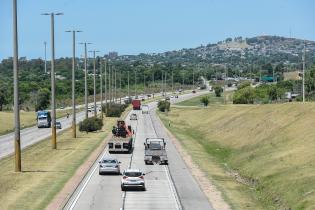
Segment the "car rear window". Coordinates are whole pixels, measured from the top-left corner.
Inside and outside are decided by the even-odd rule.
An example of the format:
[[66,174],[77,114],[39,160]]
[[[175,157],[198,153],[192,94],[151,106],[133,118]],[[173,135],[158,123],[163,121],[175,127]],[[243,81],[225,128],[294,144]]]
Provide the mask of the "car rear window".
[[112,164],[116,163],[116,160],[108,159],[106,159],[101,162],[103,163],[111,163]]
[[125,172],[125,176],[132,177],[138,177],[142,175],[142,173],[140,172]]

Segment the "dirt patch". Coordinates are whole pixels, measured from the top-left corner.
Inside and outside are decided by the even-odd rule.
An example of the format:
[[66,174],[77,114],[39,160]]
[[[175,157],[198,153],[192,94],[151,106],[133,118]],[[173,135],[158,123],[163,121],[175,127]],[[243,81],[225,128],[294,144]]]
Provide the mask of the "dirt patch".
[[185,162],[187,166],[202,190],[205,194],[211,204],[214,208],[214,209],[223,210],[231,210],[231,208],[224,200],[222,196],[222,194],[216,187],[207,177],[205,173],[194,163],[191,157],[185,150],[182,146],[177,138],[164,126],[163,121],[162,123],[159,117],[158,118],[158,119],[162,125],[165,129],[172,142],[176,148],[179,153],[181,157]]

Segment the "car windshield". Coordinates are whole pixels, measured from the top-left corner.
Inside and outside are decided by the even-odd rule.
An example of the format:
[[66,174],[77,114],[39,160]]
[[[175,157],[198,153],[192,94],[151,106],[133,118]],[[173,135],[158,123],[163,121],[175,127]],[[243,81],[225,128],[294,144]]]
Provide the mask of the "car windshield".
[[123,175],[130,177],[138,177],[142,175],[142,173],[140,172],[125,172],[125,174]]
[[56,122],[56,125],[61,125],[61,123],[60,122]]
[[150,149],[155,150],[160,150],[161,148],[160,142],[150,142],[149,147]]
[[106,159],[101,162],[103,163],[108,163],[113,164],[117,163],[117,161],[112,159]]

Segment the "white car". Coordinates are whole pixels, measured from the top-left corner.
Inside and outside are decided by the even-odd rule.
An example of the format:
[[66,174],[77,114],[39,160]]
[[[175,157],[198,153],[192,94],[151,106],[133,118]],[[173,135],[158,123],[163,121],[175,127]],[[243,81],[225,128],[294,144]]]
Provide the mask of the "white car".
[[130,120],[137,120],[137,114],[133,113],[130,115]]
[[123,176],[121,180],[121,190],[124,191],[128,189],[140,189],[144,191],[146,190],[145,185],[144,175],[145,175],[141,170],[137,169],[128,169],[123,172]]
[[114,157],[110,156],[106,156],[100,161],[99,162],[99,175],[111,173],[118,174],[120,174],[120,162]]

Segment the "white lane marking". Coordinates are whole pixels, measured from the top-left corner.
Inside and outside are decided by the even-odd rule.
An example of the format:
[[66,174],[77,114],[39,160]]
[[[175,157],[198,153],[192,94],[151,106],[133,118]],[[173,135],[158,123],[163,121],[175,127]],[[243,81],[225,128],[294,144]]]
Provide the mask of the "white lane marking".
[[182,210],[181,204],[180,204],[176,189],[175,188],[173,181],[172,181],[170,173],[167,166],[165,165],[164,164],[165,173],[168,175],[166,175],[168,182],[170,185],[170,186],[174,200],[176,201],[176,205],[178,210]]
[[[77,193],[76,197],[72,203],[69,209],[72,210],[75,206],[79,198],[86,187],[91,178],[96,170],[98,166],[97,163],[93,170],[90,174],[86,181],[85,182],[83,186],[80,190],[78,194]],[[105,150],[102,155],[100,159],[101,159],[105,156],[106,152],[106,150]]]

